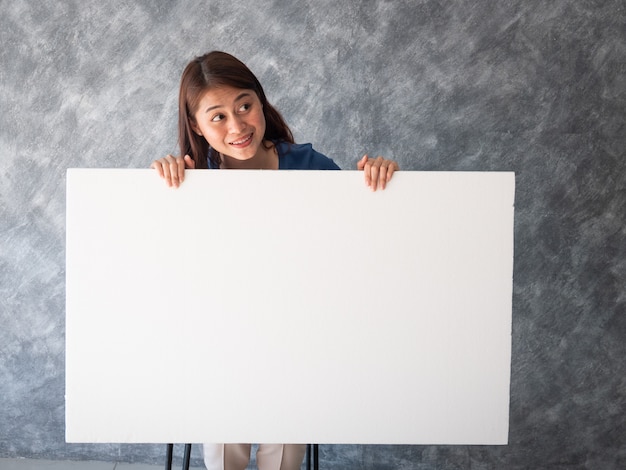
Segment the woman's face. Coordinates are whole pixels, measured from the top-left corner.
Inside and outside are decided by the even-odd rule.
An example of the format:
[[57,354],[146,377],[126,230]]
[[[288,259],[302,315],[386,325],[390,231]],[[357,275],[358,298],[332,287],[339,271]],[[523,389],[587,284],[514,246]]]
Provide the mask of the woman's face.
[[248,160],[256,155],[263,141],[266,125],[262,105],[257,95],[253,90],[239,89],[226,86],[208,90],[201,99],[192,123],[193,130],[204,137],[212,148],[222,154],[238,160]]

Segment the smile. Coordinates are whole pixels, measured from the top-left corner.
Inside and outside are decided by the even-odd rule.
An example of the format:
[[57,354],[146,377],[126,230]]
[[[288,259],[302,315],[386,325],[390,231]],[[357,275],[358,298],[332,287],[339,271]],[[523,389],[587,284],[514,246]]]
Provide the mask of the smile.
[[239,146],[247,144],[252,139],[253,135],[254,134],[250,134],[245,137],[239,140],[231,142],[230,144],[232,145]]

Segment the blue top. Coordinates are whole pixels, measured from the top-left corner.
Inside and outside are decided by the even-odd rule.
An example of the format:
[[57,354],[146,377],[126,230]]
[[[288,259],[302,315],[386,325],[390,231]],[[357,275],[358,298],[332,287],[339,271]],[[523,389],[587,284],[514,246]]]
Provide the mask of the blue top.
[[[311,144],[293,144],[283,141],[275,142],[279,160],[279,170],[340,170],[340,167],[331,159],[313,149]],[[214,168],[209,159],[208,164],[209,168]]]
[[340,170],[340,167],[331,159],[313,149],[311,144],[292,144],[285,142],[277,142],[276,146],[279,158],[279,169],[302,170]]

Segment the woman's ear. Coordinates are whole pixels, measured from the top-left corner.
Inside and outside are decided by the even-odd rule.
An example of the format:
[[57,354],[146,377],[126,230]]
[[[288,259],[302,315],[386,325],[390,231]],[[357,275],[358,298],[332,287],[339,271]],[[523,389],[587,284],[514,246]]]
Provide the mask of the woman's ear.
[[192,129],[198,136],[202,136],[202,134],[194,119],[190,118],[189,121],[189,123]]

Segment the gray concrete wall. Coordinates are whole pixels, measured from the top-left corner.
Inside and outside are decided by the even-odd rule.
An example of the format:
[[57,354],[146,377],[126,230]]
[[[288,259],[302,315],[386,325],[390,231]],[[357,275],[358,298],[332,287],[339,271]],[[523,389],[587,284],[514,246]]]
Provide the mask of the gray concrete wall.
[[0,0],[0,456],[161,462],[162,445],[69,445],[64,442],[64,330],[65,170],[69,167],[147,167],[153,159],[176,150],[176,106],[178,82],[183,66],[196,55],[214,49],[227,50],[245,61],[261,80],[271,101],[282,111],[299,142],[309,142],[347,169],[365,152],[396,158],[404,170],[511,170],[517,173],[510,445],[502,447],[431,446],[321,446],[322,469],[419,469],[626,468],[626,367],[626,126],[626,12],[623,0],[388,1],[376,0],[359,2],[262,0],[252,1],[69,1],[49,2]]

